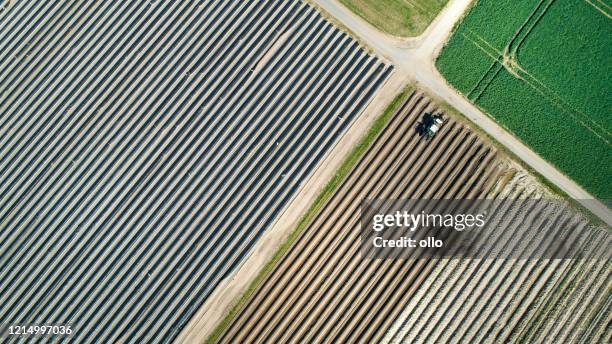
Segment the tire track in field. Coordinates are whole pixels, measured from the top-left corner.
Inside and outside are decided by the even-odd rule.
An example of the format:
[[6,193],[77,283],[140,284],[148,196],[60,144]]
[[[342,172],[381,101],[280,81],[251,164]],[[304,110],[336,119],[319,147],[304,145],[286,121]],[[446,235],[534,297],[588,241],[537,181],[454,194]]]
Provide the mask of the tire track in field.
[[[586,114],[580,111],[574,109],[559,96],[556,92],[549,88],[522,67],[518,63],[506,58],[507,54],[501,54],[497,51],[493,49],[489,42],[476,34],[472,33],[480,41],[484,42],[490,48],[486,48],[464,33],[461,34],[483,52],[493,62],[480,79],[475,84],[468,94],[471,100],[475,102],[483,95],[486,89],[502,69],[502,67],[511,74],[522,81],[529,87],[543,96],[553,105],[573,118],[575,122],[591,132],[605,144],[611,146],[612,133]],[[472,94],[477,91],[476,95]]]

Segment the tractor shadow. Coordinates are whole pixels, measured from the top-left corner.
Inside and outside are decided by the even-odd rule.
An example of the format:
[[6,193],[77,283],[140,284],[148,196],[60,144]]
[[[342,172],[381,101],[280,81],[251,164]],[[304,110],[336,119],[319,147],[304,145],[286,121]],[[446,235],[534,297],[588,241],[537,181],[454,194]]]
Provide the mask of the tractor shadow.
[[415,128],[416,133],[420,136],[426,139],[430,139],[434,136],[430,134],[430,129],[435,123],[436,118],[444,118],[441,113],[432,112],[428,112],[423,115],[422,121],[418,122]]

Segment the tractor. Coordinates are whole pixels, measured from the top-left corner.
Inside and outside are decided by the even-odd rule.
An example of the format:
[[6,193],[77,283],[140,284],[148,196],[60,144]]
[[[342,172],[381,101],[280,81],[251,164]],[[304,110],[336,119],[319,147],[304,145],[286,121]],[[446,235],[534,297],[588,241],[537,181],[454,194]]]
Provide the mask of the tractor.
[[446,121],[442,114],[432,114],[428,113],[423,117],[423,121],[419,125],[417,129],[422,135],[428,138],[432,138],[438,133],[445,122]]

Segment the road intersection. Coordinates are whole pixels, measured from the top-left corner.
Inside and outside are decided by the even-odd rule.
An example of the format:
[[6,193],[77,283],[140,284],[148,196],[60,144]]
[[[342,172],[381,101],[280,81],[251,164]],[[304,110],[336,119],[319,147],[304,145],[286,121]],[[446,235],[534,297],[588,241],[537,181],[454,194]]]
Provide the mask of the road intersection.
[[387,59],[397,67],[396,73],[402,74],[428,92],[447,102],[515,155],[525,163],[607,224],[612,226],[612,211],[602,202],[596,199],[575,182],[565,175],[484,113],[456,90],[450,86],[436,68],[435,61],[438,54],[462,16],[469,8],[473,0],[451,0],[445,8],[423,34],[414,38],[404,39],[388,35],[379,31],[345,7],[336,0],[311,0],[339,21],[379,55]]

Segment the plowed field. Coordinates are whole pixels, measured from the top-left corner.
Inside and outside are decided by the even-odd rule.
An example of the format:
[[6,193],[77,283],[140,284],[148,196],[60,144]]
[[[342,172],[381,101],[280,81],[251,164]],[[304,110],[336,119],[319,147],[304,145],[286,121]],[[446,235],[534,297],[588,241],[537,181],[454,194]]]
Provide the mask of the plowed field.
[[[435,105],[418,93],[414,93],[394,117],[370,149],[358,163],[334,196],[297,240],[275,269],[264,281],[217,341],[222,343],[309,342],[339,343],[414,342],[502,342],[519,338],[540,339],[550,336],[561,339],[607,338],[606,325],[610,318],[609,309],[611,285],[608,260],[555,260],[537,261],[466,259],[362,259],[360,252],[360,205],[363,198],[448,198],[519,197],[533,193],[522,184],[523,176],[515,173],[490,145],[460,123],[450,120],[433,140],[428,141],[416,135],[415,128],[422,115],[435,109]],[[596,239],[600,251],[609,242]],[[507,216],[520,224],[514,213]]]

